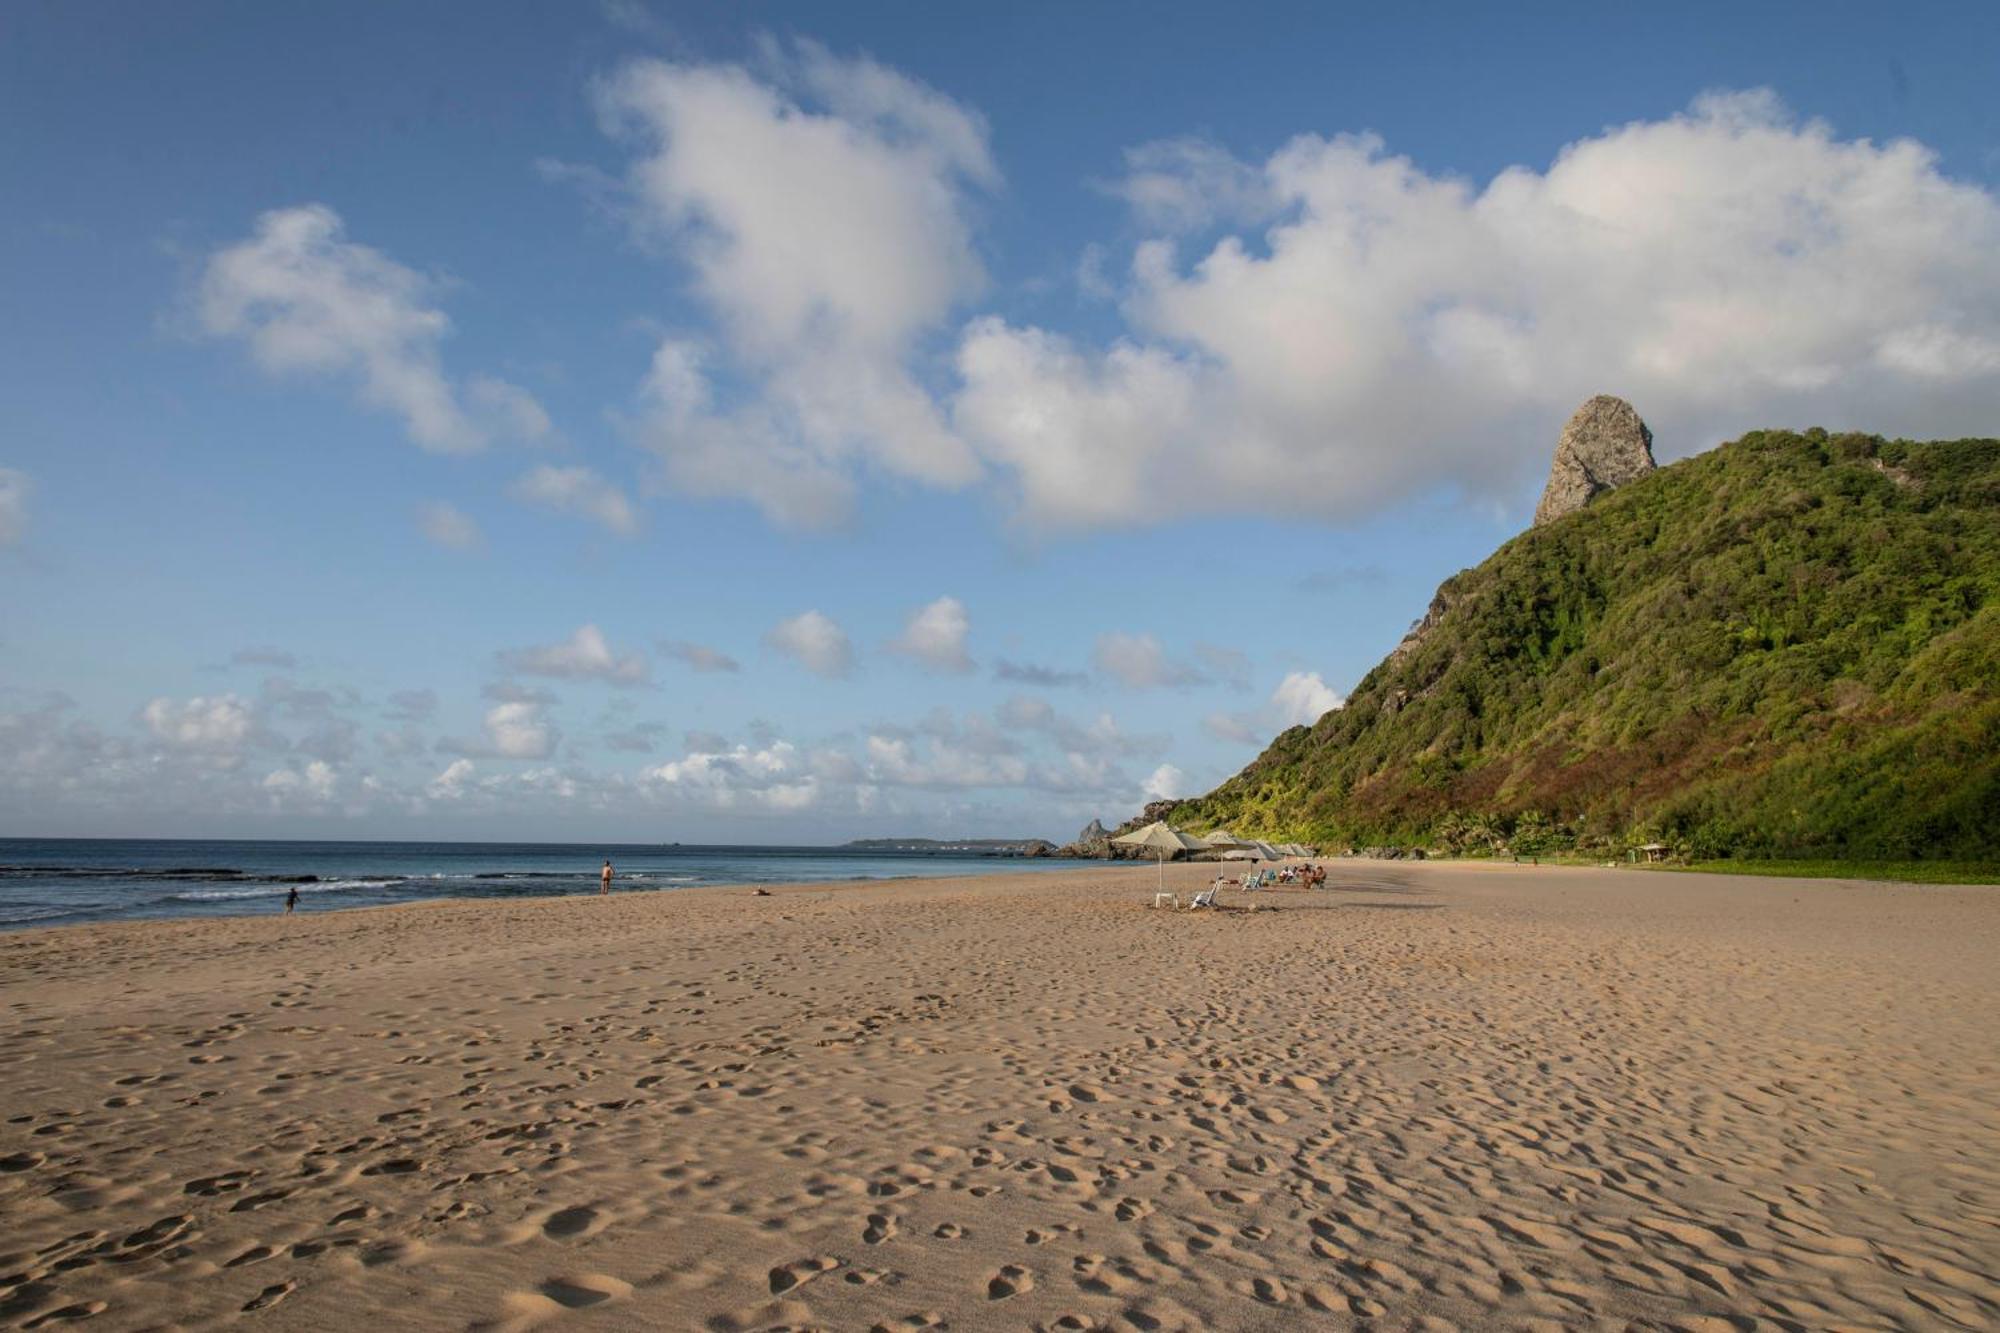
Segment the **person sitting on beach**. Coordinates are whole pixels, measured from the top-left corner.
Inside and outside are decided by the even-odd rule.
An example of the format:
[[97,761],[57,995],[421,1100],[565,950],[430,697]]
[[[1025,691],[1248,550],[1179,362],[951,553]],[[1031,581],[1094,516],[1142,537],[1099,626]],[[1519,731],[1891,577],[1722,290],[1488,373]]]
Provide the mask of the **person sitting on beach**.
[[606,859],[603,864],[600,876],[600,895],[608,895],[614,874],[613,867],[610,860]]

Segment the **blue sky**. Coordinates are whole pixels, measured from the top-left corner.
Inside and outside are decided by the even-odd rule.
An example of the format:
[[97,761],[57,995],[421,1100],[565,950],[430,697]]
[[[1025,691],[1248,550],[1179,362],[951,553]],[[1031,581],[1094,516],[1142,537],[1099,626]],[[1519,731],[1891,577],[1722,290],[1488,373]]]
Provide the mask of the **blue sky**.
[[1992,7],[1406,7],[1358,17],[1325,7],[681,5],[9,5],[0,25],[0,833],[815,841],[885,833],[1053,836],[1221,781],[1280,729],[1336,704],[1421,612],[1434,586],[1526,526],[1562,418],[1592,392],[1621,392],[1650,420],[1663,462],[1761,425],[1829,425],[1917,436],[1992,433],[2000,397],[2000,117],[1989,94],[2000,21]]

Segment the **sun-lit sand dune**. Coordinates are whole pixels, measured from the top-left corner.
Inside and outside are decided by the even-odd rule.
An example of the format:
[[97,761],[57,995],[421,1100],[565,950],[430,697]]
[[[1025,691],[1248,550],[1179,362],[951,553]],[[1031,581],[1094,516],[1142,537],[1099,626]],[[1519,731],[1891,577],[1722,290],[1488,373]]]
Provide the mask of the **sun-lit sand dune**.
[[[826,890],[675,892],[17,933],[0,938],[0,1321],[21,1328],[89,1316],[89,1327],[786,1328],[1281,1328],[1304,1320],[1382,1328],[1994,1328],[2000,1307],[2000,891],[1583,871],[1336,862],[1330,890],[1225,895],[1221,914],[1151,911],[1152,867]],[[1185,892],[1210,868],[1167,868]]]

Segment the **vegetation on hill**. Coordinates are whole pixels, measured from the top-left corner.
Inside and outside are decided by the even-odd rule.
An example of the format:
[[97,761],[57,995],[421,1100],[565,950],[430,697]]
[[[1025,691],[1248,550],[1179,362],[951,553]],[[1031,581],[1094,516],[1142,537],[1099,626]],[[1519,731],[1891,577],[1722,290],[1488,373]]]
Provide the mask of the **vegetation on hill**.
[[1165,815],[1183,826],[1338,845],[1415,844],[1451,850],[1610,850],[1657,839],[1686,856],[2000,861],[2000,440],[1911,443],[1819,431],[1759,432],[1655,472],[1566,517],[1513,539],[1482,565],[1446,582],[1424,629],[1360,682],[1344,708],[1280,735],[1252,765],[1206,797],[1178,803]]

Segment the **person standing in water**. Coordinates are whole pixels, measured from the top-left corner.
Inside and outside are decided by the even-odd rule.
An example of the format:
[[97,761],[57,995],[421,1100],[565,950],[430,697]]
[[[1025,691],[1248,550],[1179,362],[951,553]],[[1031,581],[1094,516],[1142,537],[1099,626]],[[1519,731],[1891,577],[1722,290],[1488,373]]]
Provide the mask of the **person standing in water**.
[[293,913],[299,901],[300,896],[298,888],[294,885],[290,888],[286,898],[285,909],[286,914]]
[[600,894],[605,896],[609,894],[614,873],[611,861],[607,858],[603,864],[600,876]]

